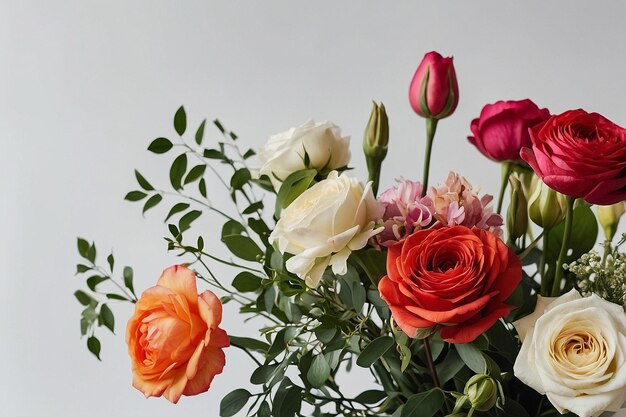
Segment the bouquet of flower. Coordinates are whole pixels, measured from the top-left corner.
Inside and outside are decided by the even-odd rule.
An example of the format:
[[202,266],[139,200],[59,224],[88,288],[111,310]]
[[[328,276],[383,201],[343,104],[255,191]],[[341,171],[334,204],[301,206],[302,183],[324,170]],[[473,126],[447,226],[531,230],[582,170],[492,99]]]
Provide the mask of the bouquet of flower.
[[[557,413],[589,417],[620,409],[626,399],[626,257],[615,238],[626,198],[626,130],[597,114],[575,109],[556,115],[528,100],[496,102],[485,106],[471,125],[470,141],[483,155],[502,164],[502,185],[496,206],[461,174],[453,172],[433,186],[429,182],[430,157],[438,123],[454,113],[460,95],[452,60],[430,51],[420,64],[409,87],[409,101],[415,112],[426,120],[426,150],[422,182],[398,178],[394,187],[379,193],[379,180],[390,140],[388,118],[383,104],[374,103],[362,142],[370,178],[365,183],[349,175],[350,142],[332,122],[310,122],[271,137],[259,153],[255,170],[248,165],[256,151],[240,151],[238,137],[216,120],[222,139],[208,143],[203,120],[190,141],[187,137],[187,117],[183,106],[174,114],[175,141],[162,137],[151,142],[148,151],[175,156],[169,168],[170,189],[160,189],[135,170],[139,188],[126,194],[126,200],[143,203],[143,213],[169,199],[167,247],[184,258],[184,263],[167,268],[153,286],[136,296],[131,268],[116,269],[112,253],[105,264],[98,263],[95,244],[78,238],[78,252],[83,259],[76,272],[86,277],[87,288],[74,294],[83,307],[80,323],[89,350],[99,358],[101,346],[96,334],[100,325],[114,331],[115,320],[111,304],[122,301],[135,303],[135,312],[126,326],[126,340],[132,365],[133,385],[146,396],[163,396],[171,402],[207,391],[214,378],[225,369],[224,348],[241,348],[256,366],[249,379],[255,390],[236,389],[223,398],[218,415],[226,417],[241,413],[262,417],[327,416],[549,416]],[[205,251],[205,235],[190,235],[194,221],[204,214],[223,219],[220,239],[233,256],[223,257]],[[238,336],[220,327],[223,303],[238,303],[242,317],[258,319],[258,333]],[[348,397],[339,380],[355,366],[371,371],[371,388]],[[217,175],[236,210],[220,209],[210,202],[205,175]],[[595,204],[605,238],[601,253],[594,251],[599,227],[591,206]],[[225,281],[213,271],[216,265],[232,266],[234,279]],[[218,295],[207,289],[199,293],[198,284],[211,286]],[[510,204],[501,216],[505,194]]]

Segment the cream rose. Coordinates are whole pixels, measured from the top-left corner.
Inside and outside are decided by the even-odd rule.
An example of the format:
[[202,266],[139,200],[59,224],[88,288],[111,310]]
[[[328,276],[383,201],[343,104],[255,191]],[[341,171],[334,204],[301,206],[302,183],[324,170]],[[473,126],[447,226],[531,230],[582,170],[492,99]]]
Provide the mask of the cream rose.
[[333,171],[323,180],[313,186],[298,197],[283,211],[277,224],[269,239],[272,244],[277,243],[280,252],[296,255],[287,261],[286,266],[289,271],[304,279],[307,285],[311,287],[317,286],[327,266],[331,265],[334,273],[340,275],[347,273],[347,260],[351,251],[361,249],[366,245],[369,238],[382,231],[384,227],[376,227],[376,222],[381,219],[384,209],[375,199],[369,183],[364,187],[354,178]]
[[[268,175],[274,187],[278,191],[282,183],[291,173],[308,168],[313,168],[324,174],[336,169],[346,167],[350,160],[349,137],[342,137],[340,128],[330,122],[315,122],[311,120],[298,127],[292,128],[287,131],[271,136],[269,140],[259,151],[259,157],[262,163],[258,175]],[[308,167],[305,163],[305,152],[308,156]]]
[[523,345],[514,365],[515,376],[530,387],[547,396],[559,412],[571,411],[581,417],[595,417],[606,411],[618,411],[626,398],[626,315],[622,307],[607,301],[594,294],[583,298],[575,289],[558,298],[539,298],[535,313],[514,323]]

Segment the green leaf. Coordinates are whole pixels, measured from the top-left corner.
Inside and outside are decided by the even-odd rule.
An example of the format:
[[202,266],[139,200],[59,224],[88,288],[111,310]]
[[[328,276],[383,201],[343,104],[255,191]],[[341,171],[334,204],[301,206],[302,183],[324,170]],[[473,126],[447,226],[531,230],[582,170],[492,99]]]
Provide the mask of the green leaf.
[[463,361],[455,350],[450,350],[445,358],[446,359],[436,366],[437,373],[441,384],[444,384],[455,376],[465,366]]
[[201,216],[202,212],[198,210],[194,210],[190,211],[180,218],[179,223],[179,228],[181,233],[189,229],[192,222],[194,221]]
[[164,221],[165,222],[167,222],[173,215],[183,211],[187,209],[190,205],[187,203],[176,203],[170,210]]
[[244,271],[236,276],[232,282],[232,286],[236,289],[241,292],[253,292],[260,288],[262,282],[262,278],[255,275],[250,272]]
[[170,150],[173,146],[172,142],[168,139],[163,137],[159,137],[151,142],[152,143],[148,146],[148,150],[152,152],[157,154],[161,154],[165,153]]
[[106,304],[102,304],[100,311],[99,316],[103,324],[113,333],[114,333],[114,327],[115,323],[114,316],[111,310]]
[[365,303],[367,294],[360,280],[359,274],[354,267],[348,265],[348,270],[346,274],[336,277],[341,285],[339,296],[345,305],[352,308],[357,312],[361,311]]
[[77,266],[77,270],[76,274],[83,273],[88,271],[91,270],[91,267],[82,264],[78,264]]
[[145,214],[147,210],[148,210],[154,207],[159,204],[162,200],[162,196],[159,194],[155,194],[147,200],[143,208],[142,214]]
[[123,273],[124,285],[130,290],[133,295],[135,295],[133,283],[133,270],[130,266],[125,266],[123,270]]
[[239,222],[235,220],[229,220],[225,222],[222,228],[221,235],[222,239],[227,236],[234,235],[241,235],[245,231],[245,227]]
[[463,361],[470,369],[476,373],[485,373],[487,369],[486,362],[484,357],[480,350],[470,343],[464,344],[455,344],[455,347],[459,355]]
[[[274,398],[272,414],[275,417],[293,417],[300,411],[302,398],[301,397],[301,388],[293,385],[286,389],[281,382],[281,384]],[[291,382],[286,377],[285,380]]]
[[315,356],[315,357],[307,373],[307,379],[311,385],[315,388],[321,388],[325,384],[328,379],[330,375],[331,369],[328,363],[325,358],[323,354],[319,354]]
[[233,416],[243,408],[251,396],[251,393],[245,389],[236,389],[225,396],[222,400],[220,404],[220,417],[229,417]]
[[388,395],[385,391],[373,390],[368,390],[361,393],[355,397],[355,401],[364,404],[376,404],[388,397]]
[[135,170],[135,176],[139,185],[146,191],[150,191],[154,190],[153,186],[144,178],[138,170]]
[[307,170],[303,170],[297,171],[289,175],[283,182],[277,194],[275,210],[275,217],[280,217],[281,210],[287,207],[301,194],[306,190],[313,181],[318,171],[314,169],[309,169]]
[[266,383],[271,377],[274,373],[276,371],[277,365],[269,365],[265,364],[267,365],[262,365],[252,372],[250,379],[250,382],[255,385],[262,385]]
[[106,296],[107,298],[112,300],[127,301],[132,301],[127,298],[118,294],[112,293],[107,293]]
[[88,350],[92,353],[101,361],[100,356],[101,346],[100,341],[94,336],[92,336],[87,339],[87,344]]
[[246,208],[243,210],[242,214],[250,214],[255,212],[258,210],[262,210],[264,206],[263,202],[262,201],[258,201],[251,204]]
[[257,154],[256,153],[253,149],[249,149],[244,153],[243,158],[245,160]]
[[174,189],[178,190],[182,188],[181,182],[187,168],[187,155],[184,153],[178,156],[173,162],[170,168],[170,181]]
[[401,417],[433,417],[441,408],[445,400],[444,396],[441,390],[437,388],[430,389],[431,390],[413,395],[408,399],[401,413]]
[[230,184],[233,189],[236,190],[240,189],[251,180],[251,175],[250,171],[246,168],[241,168],[234,172],[233,176],[231,177]]
[[215,159],[220,160],[224,159],[225,155],[220,151],[216,149],[205,149],[203,153],[203,157],[209,159]]
[[201,145],[202,141],[203,141],[205,125],[206,123],[206,119],[204,119],[198,128],[195,134],[195,140],[198,145]]
[[229,335],[229,337],[231,344],[243,347],[250,350],[256,351],[261,353],[265,353],[270,349],[270,345],[264,342],[254,339],[246,337],[240,337]]
[[487,335],[491,344],[496,348],[499,353],[503,356],[512,364],[514,363],[519,350],[517,342],[509,330],[505,326],[503,320],[499,320],[487,331]]
[[93,276],[89,278],[88,278],[86,282],[88,287],[90,288],[90,290],[95,292],[96,290],[97,285],[109,279],[108,277],[98,276]]
[[81,290],[78,290],[74,292],[74,294],[79,303],[85,306],[86,306],[90,305],[93,299],[93,298]]
[[88,249],[87,252],[86,257],[92,264],[95,263],[96,257],[96,248],[95,243],[92,243]]
[[215,119],[213,122],[215,126],[219,129],[222,134],[225,134],[225,130],[223,126],[219,120],[220,119]]
[[[598,224],[595,216],[591,208],[585,203],[579,200],[573,213],[573,219],[569,245],[571,249],[571,253],[566,258],[566,263],[572,262],[578,259],[593,248],[596,242],[598,233]],[[561,222],[550,231],[548,250],[548,257],[553,260],[557,260],[561,248],[565,226],[565,222]]]
[[205,164],[201,164],[193,167],[189,172],[185,178],[184,183],[185,185],[190,183],[198,179],[204,175],[206,169],[206,165]]
[[257,413],[256,417],[271,417],[271,410],[269,405],[267,401],[263,401],[259,407]]
[[109,266],[111,272],[113,272],[114,266],[114,257],[112,253],[107,257],[107,262]]
[[198,236],[197,241],[197,248],[200,252],[201,251],[204,249],[204,238],[203,240],[202,236]]
[[374,340],[366,346],[358,357],[356,362],[358,366],[368,368],[372,365],[391,348],[394,344],[394,339],[389,336],[381,336]]
[[247,236],[239,235],[222,236],[222,241],[235,256],[248,261],[257,262],[263,257],[263,252],[255,242]]
[[134,201],[139,201],[145,198],[148,195],[144,192],[140,191],[132,191],[128,193],[127,193],[125,197],[125,200],[131,201],[136,202]]
[[204,178],[201,178],[198,185],[199,191],[201,195],[205,198],[207,198],[207,196],[206,183]]
[[174,118],[174,127],[179,136],[181,136],[185,133],[187,121],[186,118],[186,114],[185,110],[183,106],[181,106],[176,112]]
[[86,258],[90,245],[87,240],[81,238],[77,238],[77,246],[79,254],[84,258]]

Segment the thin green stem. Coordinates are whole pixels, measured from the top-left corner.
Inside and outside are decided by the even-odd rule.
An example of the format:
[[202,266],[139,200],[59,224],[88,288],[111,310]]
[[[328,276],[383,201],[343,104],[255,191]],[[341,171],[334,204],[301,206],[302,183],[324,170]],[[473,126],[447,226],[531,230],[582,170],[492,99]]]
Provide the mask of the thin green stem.
[[424,163],[423,181],[423,185],[422,196],[424,196],[428,189],[429,176],[430,162],[432,150],[432,146],[434,138],[436,131],[438,120],[431,118],[426,118],[426,131],[427,135],[426,142],[426,147]]
[[602,260],[601,265],[602,265],[602,269],[605,269],[608,256],[610,254],[612,250],[611,245],[611,240],[607,239],[604,242],[604,248]]
[[427,362],[434,385],[440,389],[442,388],[440,383],[434,363],[430,346],[430,337],[428,337],[423,340],[423,344],[426,358]]
[[563,275],[563,265],[569,248],[569,244],[573,220],[573,207],[575,198],[567,196],[567,212],[565,222],[565,227],[562,244],[556,266],[556,272],[551,294],[554,297],[558,296],[561,290],[561,286]]
[[258,366],[262,366],[262,364],[257,358],[253,356],[251,352],[250,352],[244,347],[236,343],[235,343],[231,340],[230,345],[231,343],[231,346],[238,348],[245,352]]
[[538,237],[529,244],[524,250],[524,251],[519,254],[518,253],[518,257],[521,261],[522,260],[527,256],[529,255],[539,242],[539,241],[543,236],[545,234],[545,230],[540,233]]
[[497,207],[497,214],[501,214],[502,207],[505,193],[508,183],[508,179],[512,171],[513,165],[509,162],[502,162],[502,173],[501,182],[498,200]]
[[541,279],[541,286],[540,295],[545,296],[550,295],[547,293],[548,287],[548,280],[546,268],[546,263],[549,241],[549,231],[544,232],[542,250],[538,272],[539,272]]
[[376,197],[378,191],[379,185],[382,161],[374,160],[370,158],[366,158],[368,169],[368,181],[372,181],[372,190],[375,197]]

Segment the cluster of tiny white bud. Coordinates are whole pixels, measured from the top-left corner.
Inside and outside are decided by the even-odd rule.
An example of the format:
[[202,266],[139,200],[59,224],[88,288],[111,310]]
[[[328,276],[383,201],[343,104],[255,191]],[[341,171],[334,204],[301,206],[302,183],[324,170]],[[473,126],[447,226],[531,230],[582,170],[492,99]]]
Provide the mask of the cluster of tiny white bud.
[[564,266],[564,268],[576,275],[578,287],[583,295],[594,293],[607,300],[625,306],[626,304],[626,253],[618,251],[619,244],[613,249],[608,251],[603,256],[595,251],[591,251],[583,255],[576,261]]

